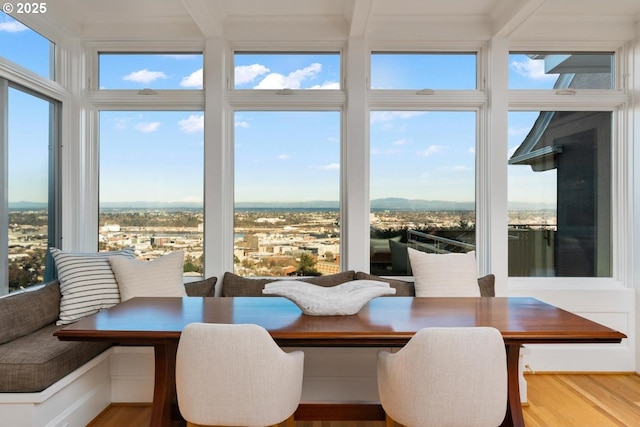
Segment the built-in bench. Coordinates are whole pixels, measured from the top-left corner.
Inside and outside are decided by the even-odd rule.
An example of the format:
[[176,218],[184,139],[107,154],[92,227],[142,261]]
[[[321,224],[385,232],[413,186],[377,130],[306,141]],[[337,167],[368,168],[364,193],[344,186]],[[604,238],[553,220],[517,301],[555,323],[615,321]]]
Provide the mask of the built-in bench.
[[[65,326],[56,325],[60,311],[60,287],[58,281],[53,281],[37,287],[0,298],[0,419],[12,426],[46,426],[83,425],[94,417],[96,413],[73,415],[74,407],[82,408],[81,400],[91,399],[106,400],[104,407],[111,402],[108,356],[105,351],[111,347],[110,343],[61,341],[52,333]],[[216,278],[184,284],[188,296],[213,296]],[[104,397],[99,397],[97,391],[105,383]]]

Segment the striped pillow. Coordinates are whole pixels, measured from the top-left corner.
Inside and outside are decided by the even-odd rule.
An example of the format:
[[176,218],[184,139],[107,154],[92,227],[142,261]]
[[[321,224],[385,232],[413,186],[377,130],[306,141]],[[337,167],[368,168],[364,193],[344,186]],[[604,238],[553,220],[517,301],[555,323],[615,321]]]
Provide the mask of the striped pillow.
[[121,257],[134,260],[134,248],[129,248],[112,252],[82,253],[65,252],[55,248],[49,248],[55,263],[61,292],[60,315],[57,324],[62,325],[72,323],[105,308],[108,308],[120,302],[119,288],[109,262],[109,257]]

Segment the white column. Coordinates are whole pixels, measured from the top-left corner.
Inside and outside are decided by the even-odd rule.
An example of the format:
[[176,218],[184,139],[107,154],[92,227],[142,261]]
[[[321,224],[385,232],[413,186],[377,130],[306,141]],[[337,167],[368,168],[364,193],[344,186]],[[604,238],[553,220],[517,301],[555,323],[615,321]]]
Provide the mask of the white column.
[[232,138],[230,130],[232,117],[227,106],[226,98],[227,50],[222,38],[212,37],[206,39],[204,62],[205,109],[204,114],[205,131],[204,138],[204,219],[205,228],[204,255],[205,277],[216,276],[220,279],[224,272],[233,270],[233,165]]
[[496,277],[496,295],[501,296],[507,295],[508,263],[508,236],[507,231],[508,221],[507,202],[508,194],[507,190],[508,112],[508,46],[505,39],[495,38],[490,41],[488,52],[488,62],[487,85],[488,97],[487,132],[488,138],[485,142],[483,158],[486,154],[488,169],[479,192],[483,192],[482,197],[485,201],[483,213],[483,228],[490,231],[482,247],[487,248],[488,257],[482,257],[481,273],[493,273]]
[[368,69],[368,53],[365,39],[361,37],[349,39],[345,57],[347,98],[346,107],[343,117],[345,130],[342,148],[342,195],[341,199],[342,219],[342,244],[341,253],[343,269],[361,271],[369,271],[369,213],[370,209],[369,194],[369,121],[366,97]]

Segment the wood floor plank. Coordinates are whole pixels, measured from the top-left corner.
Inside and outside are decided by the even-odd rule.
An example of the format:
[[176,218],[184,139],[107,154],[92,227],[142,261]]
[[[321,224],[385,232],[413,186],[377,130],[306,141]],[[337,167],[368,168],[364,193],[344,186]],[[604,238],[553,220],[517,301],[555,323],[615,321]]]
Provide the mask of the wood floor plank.
[[[633,374],[537,374],[526,374],[529,404],[523,408],[526,427],[621,427],[640,426],[640,376]],[[113,404],[91,422],[88,427],[147,427],[150,417],[150,405],[130,404]],[[384,421],[296,421],[296,427],[384,427]]]

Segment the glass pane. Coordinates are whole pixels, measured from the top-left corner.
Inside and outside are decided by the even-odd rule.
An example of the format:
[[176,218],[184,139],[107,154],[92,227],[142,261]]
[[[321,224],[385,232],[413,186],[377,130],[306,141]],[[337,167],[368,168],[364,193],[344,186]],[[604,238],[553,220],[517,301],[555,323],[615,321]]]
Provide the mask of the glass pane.
[[139,90],[145,88],[162,90],[169,89],[203,89],[203,56],[199,53],[154,54],[132,53],[99,53],[99,89]]
[[234,56],[234,89],[241,89],[340,89],[341,74],[340,59],[340,53],[257,53],[237,52]]
[[511,112],[509,116],[509,167],[508,171],[509,247],[509,275],[523,277],[611,277],[611,142],[612,112],[547,112]]
[[102,111],[100,115],[100,187],[99,250],[117,250],[124,247],[134,247],[138,259],[152,259],[172,251],[185,251],[184,267],[185,275],[203,275],[203,139],[204,117],[201,112],[144,112]]
[[471,112],[378,111],[371,113],[370,152],[370,185],[371,211],[370,270],[372,274],[387,275],[412,275],[407,256],[407,247],[434,253],[465,252],[475,249],[475,172],[476,114]]
[[394,89],[399,90],[403,89],[466,90],[472,90],[476,89],[477,74],[476,53],[470,53],[432,54],[428,53],[372,53],[371,58],[371,89]]
[[3,12],[0,12],[0,56],[5,58],[42,76],[49,79],[53,79],[53,50],[54,44],[44,37],[37,33]]
[[338,272],[340,268],[340,227],[339,223],[340,175],[340,112],[235,112],[235,182],[234,273],[246,276],[320,275]]
[[526,53],[510,53],[509,58],[509,89],[612,89],[614,85],[614,75],[613,71],[614,57],[613,53],[563,53],[557,52],[551,53],[530,52]]
[[17,89],[9,88],[8,125],[8,182],[9,222],[8,236],[9,250],[9,292],[44,282],[47,250],[49,243],[49,167],[51,118],[53,106],[50,102],[25,93]]

